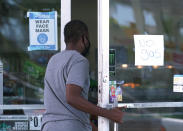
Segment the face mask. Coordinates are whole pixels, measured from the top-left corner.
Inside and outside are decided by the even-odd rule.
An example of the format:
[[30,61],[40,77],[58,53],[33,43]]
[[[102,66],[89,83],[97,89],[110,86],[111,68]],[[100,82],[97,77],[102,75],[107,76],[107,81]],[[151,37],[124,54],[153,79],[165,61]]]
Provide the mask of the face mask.
[[[86,36],[83,36],[82,39],[85,49],[84,50],[82,53],[83,56],[87,56],[89,52],[90,46],[90,42],[88,38]],[[87,39],[88,43],[86,44],[84,40],[84,37]]]

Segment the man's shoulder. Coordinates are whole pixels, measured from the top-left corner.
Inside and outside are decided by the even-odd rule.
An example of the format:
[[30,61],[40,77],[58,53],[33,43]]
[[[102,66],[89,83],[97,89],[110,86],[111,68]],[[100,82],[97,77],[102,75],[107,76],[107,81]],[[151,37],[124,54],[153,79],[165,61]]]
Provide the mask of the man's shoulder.
[[88,59],[86,58],[77,51],[75,50],[64,50],[64,51],[56,53],[56,54],[51,57],[50,61],[53,61],[51,60],[59,62],[56,60],[60,60],[61,59],[66,62],[67,61],[71,62],[72,63],[77,63],[82,61],[86,63],[88,63]]
[[[88,62],[88,59],[83,56],[82,54],[75,50],[65,50],[67,51],[63,51],[63,55],[64,53],[65,55],[70,57],[71,61],[75,63],[76,62],[77,63],[83,61]],[[62,54],[62,52],[60,53]]]
[[75,51],[73,56],[73,60],[74,58],[76,62],[84,61],[88,62],[87,58],[80,54],[79,52]]

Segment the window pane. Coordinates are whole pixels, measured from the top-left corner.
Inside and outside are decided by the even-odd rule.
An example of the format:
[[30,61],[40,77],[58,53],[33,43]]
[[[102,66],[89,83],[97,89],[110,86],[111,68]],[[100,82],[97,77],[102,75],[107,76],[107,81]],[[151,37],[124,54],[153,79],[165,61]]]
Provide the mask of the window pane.
[[[178,93],[173,91],[173,79],[175,74],[183,74],[183,58],[182,60],[183,52],[183,35],[182,31],[183,27],[183,12],[182,10],[183,2],[180,0],[119,0],[110,0],[110,61],[110,81],[113,81],[113,85],[115,85],[117,89],[116,96],[122,92],[122,96],[119,97],[120,102],[163,102],[172,101],[174,102],[183,101],[183,93]],[[164,66],[134,66],[135,62],[135,50],[133,34],[134,36],[136,34],[164,35],[164,47],[165,49]],[[110,95],[112,95],[113,88],[110,92]]]
[[[182,113],[183,108],[152,108],[150,109],[127,109],[125,113],[124,112],[123,123],[118,125],[118,130],[121,131],[181,131],[183,127],[183,111]],[[110,131],[113,131],[114,129],[114,123],[112,122],[110,122]]]
[[[1,43],[0,54],[0,59],[3,64],[3,104],[39,104],[43,103],[43,83],[44,75],[48,60],[51,56],[58,51],[28,51],[27,49],[29,45],[29,20],[27,17],[27,12],[29,11],[42,12],[57,11],[58,15],[58,36],[60,36],[59,28],[60,26],[60,0],[43,0],[45,1],[37,0],[2,0],[0,3],[0,17],[1,15],[0,24],[0,39]],[[58,38],[58,43],[60,43],[60,38]]]

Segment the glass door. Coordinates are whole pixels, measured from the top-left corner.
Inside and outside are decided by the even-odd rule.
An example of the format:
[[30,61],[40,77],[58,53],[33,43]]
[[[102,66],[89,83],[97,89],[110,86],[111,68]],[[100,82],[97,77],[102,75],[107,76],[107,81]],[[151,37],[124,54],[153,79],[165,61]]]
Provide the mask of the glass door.
[[[183,126],[183,79],[183,60],[182,62],[183,49],[182,42],[183,44],[182,22],[183,18],[182,16],[183,12],[181,8],[183,4],[181,0],[176,0],[174,1],[168,0],[110,0],[109,32],[109,101],[111,104],[116,97],[118,101],[118,106],[127,105],[124,118],[124,123],[118,127],[118,131],[126,130],[130,131],[135,130],[143,131],[148,130],[158,130],[177,131],[182,130]],[[134,35],[164,35],[164,65],[160,66],[153,65],[151,66],[135,66],[135,50]],[[175,81],[179,81],[180,85],[176,85]],[[179,91],[176,91],[176,86],[179,86]],[[112,123],[109,130],[112,130]]]

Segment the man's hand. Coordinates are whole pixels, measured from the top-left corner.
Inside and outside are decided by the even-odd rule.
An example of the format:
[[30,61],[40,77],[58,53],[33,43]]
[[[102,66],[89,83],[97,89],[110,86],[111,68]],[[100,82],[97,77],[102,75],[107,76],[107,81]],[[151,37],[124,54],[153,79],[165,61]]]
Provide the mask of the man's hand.
[[122,112],[122,109],[127,107],[122,107],[118,108],[120,107],[116,107],[114,108],[109,110],[108,115],[107,113],[107,118],[113,121],[118,123],[122,123],[122,119],[124,114],[124,112]]

